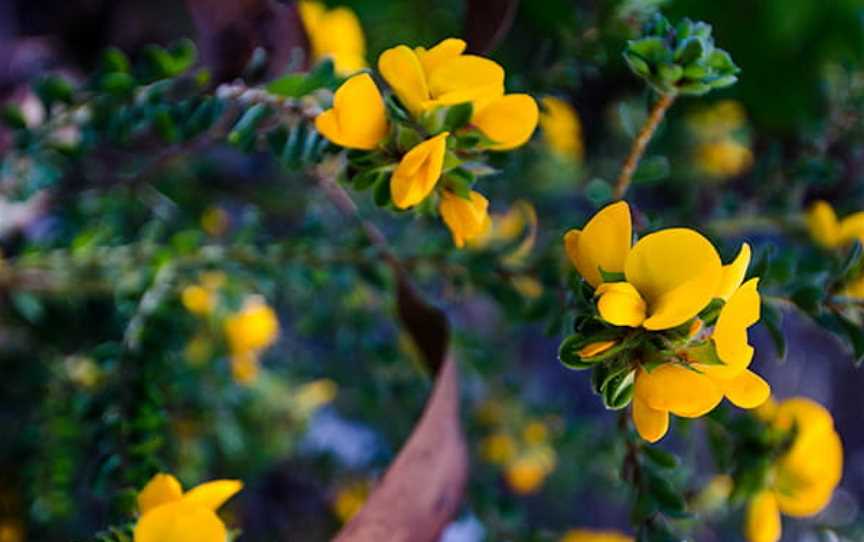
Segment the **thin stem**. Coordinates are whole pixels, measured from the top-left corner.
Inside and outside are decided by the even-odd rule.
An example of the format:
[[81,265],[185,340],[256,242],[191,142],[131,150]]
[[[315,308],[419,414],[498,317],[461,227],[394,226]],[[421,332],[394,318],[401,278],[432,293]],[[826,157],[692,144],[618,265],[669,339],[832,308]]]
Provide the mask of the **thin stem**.
[[649,142],[666,113],[675,100],[677,94],[667,93],[660,96],[653,106],[649,115],[636,138],[626,159],[616,183],[614,193],[616,199],[621,199],[626,193],[633,176]]

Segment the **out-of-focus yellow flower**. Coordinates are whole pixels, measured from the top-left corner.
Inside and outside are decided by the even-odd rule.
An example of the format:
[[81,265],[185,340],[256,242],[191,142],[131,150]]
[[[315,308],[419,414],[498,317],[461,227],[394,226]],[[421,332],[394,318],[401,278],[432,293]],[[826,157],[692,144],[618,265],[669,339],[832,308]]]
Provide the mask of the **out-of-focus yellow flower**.
[[442,194],[439,210],[444,221],[450,230],[455,245],[459,248],[463,248],[467,241],[475,238],[483,233],[485,227],[488,227],[488,200],[478,192],[470,191],[470,201],[446,190]]
[[795,438],[789,450],[777,460],[768,479],[770,484],[757,494],[748,505],[745,532],[749,542],[777,542],[781,535],[781,513],[794,517],[805,517],[815,515],[827,506],[842,476],[843,464],[843,449],[841,440],[835,429],[832,416],[824,407],[807,398],[795,397],[779,403],[774,411],[771,423],[782,430],[795,430]]
[[717,510],[723,507],[726,503],[734,487],[734,481],[729,475],[718,475],[713,477],[697,495],[691,500],[691,509],[696,512],[708,512]]
[[334,498],[332,506],[335,514],[343,524],[352,519],[362,508],[371,493],[371,484],[367,481],[351,482],[340,489],[339,489]]
[[511,277],[510,281],[513,286],[520,294],[529,299],[537,299],[543,294],[543,286],[541,282],[532,276],[526,275],[518,275]]
[[101,382],[104,375],[101,369],[92,358],[80,356],[71,356],[66,358],[64,364],[69,380],[81,387],[85,389],[93,389]]
[[806,221],[811,238],[822,247],[828,249],[836,249],[850,244],[857,239],[864,243],[864,211],[859,211],[839,220],[832,206],[827,202],[820,200],[812,204],[807,212]]
[[233,379],[239,384],[244,385],[250,385],[256,381],[260,372],[260,363],[256,352],[246,352],[231,355],[230,360],[231,370]]
[[338,385],[332,380],[326,378],[317,380],[304,384],[298,388],[294,396],[295,403],[299,411],[301,417],[305,417],[332,401],[336,396],[338,392]]
[[509,487],[516,493],[521,495],[530,494],[538,491],[547,477],[555,468],[557,461],[555,452],[551,447],[542,446],[533,448],[521,455],[507,466],[505,473],[505,479]]
[[20,521],[13,519],[0,519],[0,542],[24,542],[24,529],[22,524]]
[[243,354],[251,352],[257,352],[270,346],[277,339],[279,332],[279,324],[275,313],[266,303],[263,299],[257,296],[252,296],[246,302],[241,310],[230,315],[224,322],[224,330],[230,351],[235,354]]
[[504,69],[492,60],[474,55],[463,54],[467,45],[463,40],[448,38],[429,49],[419,47],[412,49],[404,45],[400,45],[383,52],[378,61],[379,70],[401,102],[412,115],[419,118],[423,113],[441,106],[447,106],[470,102],[473,107],[471,123],[495,142],[490,148],[497,150],[511,149],[525,143],[530,138],[537,124],[539,114],[536,101],[526,94],[504,94]]
[[181,293],[181,300],[187,311],[200,316],[205,316],[211,313],[216,303],[216,297],[213,291],[200,285],[190,285],[184,288]]
[[708,107],[690,114],[687,119],[689,127],[700,139],[711,139],[722,138],[743,127],[746,121],[746,111],[739,102],[732,100],[722,100]]
[[338,7],[328,11],[323,3],[315,0],[301,0],[298,5],[301,18],[310,42],[313,61],[319,61],[324,58],[332,58],[336,72],[341,75],[348,75],[366,67],[365,54],[366,54],[365,37],[359,20],[354,12],[346,7]]
[[753,155],[751,149],[731,137],[716,141],[703,143],[697,146],[695,157],[699,169],[706,174],[715,177],[729,177],[741,174],[753,165]]
[[489,216],[489,225],[484,226],[482,233],[467,244],[472,248],[481,249],[494,245],[512,243],[524,235],[521,242],[510,252],[503,257],[502,262],[507,267],[517,267],[522,265],[534,247],[538,232],[538,220],[536,210],[532,204],[524,200],[518,200],[504,213]]
[[214,206],[207,209],[202,215],[200,221],[202,229],[208,234],[215,237],[223,235],[228,229],[230,222],[230,216],[223,208]]
[[224,542],[228,534],[224,523],[214,512],[242,488],[242,482],[234,480],[216,480],[199,485],[184,493],[179,482],[171,474],[156,474],[140,492],[137,499],[140,517],[134,529],[134,542]]
[[581,529],[573,529],[566,532],[559,542],[634,542],[634,538],[626,535],[617,531],[609,530]]
[[545,423],[536,420],[530,422],[524,427],[522,437],[525,443],[530,446],[542,444],[547,442],[549,438],[549,429]]
[[319,114],[315,119],[316,129],[329,140],[340,146],[353,149],[372,150],[387,136],[389,125],[382,96],[369,74],[363,73],[354,76],[344,82],[334,94],[333,107]]
[[864,299],[864,276],[862,276],[853,280],[845,286],[841,293],[846,296],[859,299]]
[[568,102],[556,97],[547,96],[541,99],[543,107],[539,120],[545,143],[556,155],[565,160],[581,162],[584,155],[584,150],[581,121],[577,112]]
[[500,400],[488,399],[481,403],[477,408],[476,415],[479,422],[488,425],[492,425],[500,423],[503,419],[505,415],[505,407]]
[[391,181],[391,197],[395,205],[401,209],[406,209],[423,201],[433,190],[441,175],[445,155],[448,132],[443,132],[417,145],[405,154],[393,174]]
[[481,444],[481,453],[484,459],[493,464],[504,466],[510,463],[516,456],[518,451],[517,444],[514,438],[508,434],[503,432],[499,432],[486,437]]
[[205,288],[212,291],[221,288],[227,282],[227,278],[224,272],[220,271],[204,271],[199,276],[199,283]]
[[[654,442],[667,433],[669,412],[686,417],[699,417],[713,409],[725,396],[741,408],[754,408],[766,400],[770,393],[767,383],[747,368],[753,356],[753,348],[748,344],[747,329],[759,319],[760,300],[757,288],[758,278],[741,285],[750,259],[750,248],[745,243],[733,262],[724,266],[711,242],[693,230],[681,228],[666,229],[645,236],[632,246],[632,224],[627,202],[618,202],[604,208],[589,221],[583,230],[570,230],[565,237],[565,247],[572,262],[586,281],[596,288],[597,308],[602,319],[615,326],[642,327],[650,331],[660,331],[677,327],[693,320],[715,297],[725,301],[710,337],[722,365],[702,364],[690,359],[672,360],[648,371],[640,367],[634,379],[633,417],[637,430],[644,439]],[[601,271],[616,275],[613,282],[605,282]]]

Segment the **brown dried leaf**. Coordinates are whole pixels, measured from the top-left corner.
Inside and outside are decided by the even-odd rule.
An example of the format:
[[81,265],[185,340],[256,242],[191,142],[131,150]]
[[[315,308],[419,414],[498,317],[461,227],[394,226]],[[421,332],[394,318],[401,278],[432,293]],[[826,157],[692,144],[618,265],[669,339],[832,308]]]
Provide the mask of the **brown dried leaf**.
[[457,370],[453,359],[448,359],[443,365],[424,413],[414,431],[363,508],[343,529],[334,540],[340,542],[435,542],[456,512],[462,499],[468,471],[467,451],[459,420],[459,392]]

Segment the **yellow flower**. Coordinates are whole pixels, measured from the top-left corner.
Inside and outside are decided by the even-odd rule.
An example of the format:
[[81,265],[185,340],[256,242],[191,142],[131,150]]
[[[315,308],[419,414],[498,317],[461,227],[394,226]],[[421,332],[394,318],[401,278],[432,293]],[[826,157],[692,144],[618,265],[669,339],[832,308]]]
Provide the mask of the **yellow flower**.
[[244,354],[250,352],[257,352],[271,345],[277,338],[279,331],[279,324],[275,313],[260,297],[254,296],[247,300],[243,308],[239,311],[229,316],[224,323],[224,330],[230,351],[235,354]]
[[[525,236],[516,247],[502,258],[502,263],[508,267],[518,267],[522,265],[533,249],[538,235],[538,220],[536,210],[532,204],[524,200],[517,200],[505,213],[490,216],[488,225],[484,227],[483,233],[468,243],[472,249],[481,249],[492,245],[513,243],[521,236]],[[522,288],[521,284],[517,283],[517,279],[527,286],[526,292],[537,294],[532,297],[538,297],[542,290],[530,285],[517,276],[514,280],[514,286],[518,289]],[[535,286],[540,287],[539,283]]]
[[864,211],[859,211],[838,221],[835,211],[829,203],[819,200],[814,203],[809,209],[806,216],[806,222],[811,238],[822,247],[828,249],[835,249],[848,245],[857,239],[864,243]]
[[371,488],[369,483],[365,481],[349,483],[340,489],[337,493],[333,502],[333,511],[342,523],[346,523],[356,515],[362,508],[371,493]]
[[552,96],[548,96],[541,99],[544,110],[540,115],[539,120],[545,142],[552,151],[562,159],[581,162],[584,154],[581,122],[577,112],[568,102]]
[[485,227],[488,227],[488,199],[473,190],[470,194],[470,201],[459,196],[449,191],[443,191],[439,210],[446,224],[451,232],[454,244],[459,248],[463,248],[466,242],[482,234]]
[[634,542],[633,538],[617,531],[607,530],[581,529],[572,529],[565,533],[559,542]]
[[713,410],[725,396],[736,406],[749,409],[757,407],[765,402],[770,395],[770,387],[762,378],[748,369],[754,351],[748,343],[747,328],[759,320],[760,300],[757,289],[758,279],[752,279],[736,290],[721,310],[711,337],[722,365],[701,364],[695,361],[686,365],[671,362],[663,364],[649,372],[640,368],[637,373],[634,390],[633,409],[633,418],[637,431],[646,440],[654,443],[666,434],[669,424],[668,413],[683,417],[699,417]]
[[841,440],[834,427],[832,416],[823,406],[807,398],[797,397],[789,399],[778,404],[770,421],[774,426],[784,430],[795,430],[795,438],[789,450],[777,460],[772,470],[768,487],[763,488],[748,505],[745,528],[745,532],[749,542],[777,542],[781,535],[780,513],[795,517],[805,517],[815,515],[827,506],[842,476],[843,464],[843,449]]
[[515,457],[517,453],[517,445],[513,437],[503,432],[499,432],[486,437],[481,444],[481,453],[484,459],[490,463],[503,466],[509,464]]
[[363,73],[354,76],[344,82],[334,94],[333,107],[319,114],[315,120],[316,129],[329,140],[338,145],[353,149],[372,150],[387,136],[389,125],[382,96],[369,74]]
[[864,299],[864,276],[855,279],[846,285],[842,291],[842,294],[849,297],[860,299]]
[[366,67],[365,56],[366,51],[364,34],[358,18],[351,9],[342,6],[328,11],[322,2],[312,0],[303,0],[298,4],[301,19],[309,39],[313,62],[329,57],[333,60],[335,71],[341,75],[348,75]]
[[749,169],[753,163],[753,154],[749,148],[732,138],[724,138],[717,141],[703,143],[697,146],[695,158],[698,167],[705,173],[714,177],[729,177],[737,175]]
[[204,483],[184,493],[179,482],[171,474],[156,474],[138,495],[137,501],[140,517],[134,529],[134,542],[225,542],[227,535],[227,529],[215,511],[242,488],[242,482],[234,480],[220,480]]
[[532,97],[524,94],[504,95],[504,69],[494,61],[479,56],[463,54],[467,44],[462,40],[450,38],[444,40],[430,49],[419,47],[412,49],[402,44],[385,51],[380,55],[378,63],[379,70],[405,108],[415,117],[438,107],[470,102],[473,107],[471,123],[495,142],[490,148],[497,150],[509,149],[524,144],[530,137],[537,125],[539,113],[536,102]]
[[556,458],[554,450],[545,446],[533,449],[527,452],[508,465],[504,473],[507,484],[515,493],[522,495],[534,493],[540,488],[547,477],[554,469],[556,465]]
[[523,428],[522,437],[526,444],[531,445],[537,445],[545,443],[549,438],[549,429],[546,424],[540,421],[531,421]]
[[338,392],[338,385],[333,381],[329,379],[318,379],[301,386],[295,391],[294,399],[301,416],[305,417],[333,400]]
[[211,313],[216,303],[215,295],[213,291],[200,285],[189,285],[182,290],[181,295],[181,300],[185,308],[192,313],[201,316],[205,316]]
[[[747,329],[759,320],[760,300],[757,288],[758,278],[741,285],[751,256],[750,245],[744,244],[734,261],[724,266],[712,244],[700,234],[690,229],[676,228],[662,230],[643,237],[631,249],[632,229],[629,207],[624,201],[604,207],[589,221],[583,230],[571,230],[565,236],[565,245],[569,258],[588,283],[596,288],[597,308],[602,319],[615,326],[642,327],[652,332],[670,329],[691,321],[691,331],[699,313],[716,297],[725,301],[710,337],[722,365],[703,364],[688,357],[686,349],[673,359],[649,371],[639,367],[634,380],[633,419],[640,436],[654,443],[667,433],[669,413],[687,417],[699,417],[713,409],[725,396],[741,408],[754,408],[767,399],[770,389],[765,381],[747,369],[753,356],[753,348],[748,344]],[[623,280],[604,282],[600,271],[623,276]],[[701,320],[690,339],[695,339],[703,333]]]
[[260,366],[258,356],[256,352],[245,352],[247,353],[233,354],[230,359],[231,369],[233,379],[239,384],[244,385],[250,385],[256,381],[260,372]]
[[393,174],[391,181],[391,197],[395,205],[401,209],[406,209],[423,201],[433,190],[442,173],[448,132],[444,132],[417,145],[405,154]]
[[605,341],[600,341],[587,344],[578,351],[578,355],[582,358],[589,358],[600,354],[608,350],[617,344],[618,341],[614,340],[609,340]]

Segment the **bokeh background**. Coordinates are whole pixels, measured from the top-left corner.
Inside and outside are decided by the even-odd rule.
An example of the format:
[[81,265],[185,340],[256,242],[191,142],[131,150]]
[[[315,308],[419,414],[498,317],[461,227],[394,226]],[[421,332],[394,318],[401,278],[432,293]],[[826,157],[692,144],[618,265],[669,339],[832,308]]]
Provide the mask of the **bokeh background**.
[[[247,487],[228,509],[229,522],[244,529],[239,540],[326,540],[356,511],[410,433],[427,398],[432,381],[419,370],[414,349],[396,322],[387,272],[370,260],[361,231],[334,211],[305,176],[283,171],[269,156],[218,147],[191,153],[142,183],[105,181],[100,173],[84,170],[64,187],[62,204],[12,220],[13,170],[0,177],[0,246],[7,258],[33,254],[31,269],[51,271],[43,284],[3,282],[0,289],[0,522],[0,541],[85,539],[121,519],[135,490],[157,469],[172,471],[188,484],[216,477],[242,477]],[[629,493],[618,477],[623,453],[614,412],[605,412],[585,373],[569,371],[557,361],[557,346],[569,322],[561,293],[563,231],[578,226],[612,195],[609,186],[650,103],[651,93],[628,71],[620,52],[651,11],[705,20],[741,68],[739,84],[704,98],[681,98],[653,143],[632,192],[642,228],[675,225],[695,226],[712,235],[727,262],[744,239],[770,260],[762,294],[782,297],[785,285],[808,272],[809,262],[820,257],[800,229],[765,217],[791,217],[817,197],[831,201],[842,215],[863,208],[861,115],[864,110],[864,3],[859,0],[671,0],[563,1],[360,0],[327,4],[351,6],[365,29],[369,63],[394,44],[430,45],[447,36],[460,36],[504,65],[509,89],[559,98],[578,114],[571,142],[556,142],[542,129],[527,148],[494,159],[499,173],[483,184],[494,214],[509,214],[512,231],[485,246],[454,253],[442,224],[376,210],[365,192],[355,198],[387,235],[425,296],[445,309],[453,326],[453,349],[462,374],[463,418],[471,455],[471,474],[464,503],[443,541],[556,540],[568,529],[583,526],[628,529]],[[167,44],[197,33],[183,3],[166,0],[6,0],[0,4],[0,87],[4,100],[26,101],[26,82],[51,69],[79,78],[92,71],[109,45],[134,54],[150,43]],[[814,519],[787,523],[784,540],[818,541],[825,526],[860,541],[864,535],[864,446],[862,378],[848,345],[790,304],[780,304],[772,316],[788,339],[780,349],[765,326],[755,327],[756,370],[770,382],[778,398],[804,394],[825,404],[834,415],[847,455],[843,481],[830,507]],[[281,332],[254,384],[237,382],[223,355],[209,349],[203,323],[180,301],[183,288],[202,281],[202,271],[221,271],[220,294],[227,304],[261,294],[278,312]],[[685,459],[675,478],[696,496],[716,473],[705,439],[707,422],[680,422],[662,444]],[[134,357],[119,354],[142,295],[151,290],[163,245],[166,258],[187,255],[189,262],[172,276],[159,309],[147,316]],[[740,540],[741,509],[692,519],[698,542]],[[195,246],[220,246],[220,254],[196,259]]]

